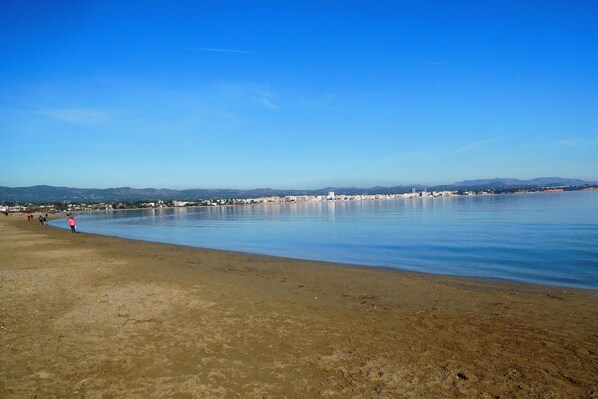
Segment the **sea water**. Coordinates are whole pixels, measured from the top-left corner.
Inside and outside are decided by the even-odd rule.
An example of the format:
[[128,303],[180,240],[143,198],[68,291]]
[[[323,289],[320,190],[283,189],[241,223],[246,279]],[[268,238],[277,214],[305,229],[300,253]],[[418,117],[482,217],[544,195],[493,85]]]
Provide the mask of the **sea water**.
[[[128,238],[251,253],[452,275],[511,280],[532,283],[598,289],[598,191],[577,191],[573,192],[422,198],[387,200],[337,201],[206,207],[196,207],[94,212],[77,216],[79,231]],[[65,220],[56,220],[51,225],[68,228]]]

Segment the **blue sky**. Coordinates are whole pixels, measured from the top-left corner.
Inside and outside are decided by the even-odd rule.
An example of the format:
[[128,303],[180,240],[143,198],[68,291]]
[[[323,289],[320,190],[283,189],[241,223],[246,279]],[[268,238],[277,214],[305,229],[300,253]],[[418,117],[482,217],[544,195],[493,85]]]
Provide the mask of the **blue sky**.
[[349,185],[358,186],[449,183],[472,178],[561,176],[598,180],[598,6],[597,2],[385,2],[345,1],[311,2],[93,1],[18,2],[0,0],[0,186],[25,186],[41,184],[76,187],[257,188],[314,188]]

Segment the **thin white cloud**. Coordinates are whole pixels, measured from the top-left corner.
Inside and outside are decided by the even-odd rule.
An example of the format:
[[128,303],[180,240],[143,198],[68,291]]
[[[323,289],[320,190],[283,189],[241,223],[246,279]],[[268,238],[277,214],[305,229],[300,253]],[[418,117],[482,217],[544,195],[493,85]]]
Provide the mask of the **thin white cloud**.
[[452,154],[460,153],[470,151],[486,146],[495,142],[499,140],[496,138],[489,138],[487,139],[481,140],[473,142],[468,143],[460,147],[456,148],[451,151]]
[[201,47],[203,48],[200,48],[190,49],[193,50],[205,52],[210,52],[227,53],[248,54],[253,54],[253,52],[244,50],[236,49],[216,48],[209,48]]
[[574,147],[584,147],[596,144],[598,143],[598,139],[576,138],[572,138],[570,139],[566,139],[558,140],[556,143],[558,146],[567,148]]
[[540,143],[543,141],[539,138],[537,139],[532,141],[519,144],[514,146],[513,149],[517,149],[532,146]]
[[73,124],[101,124],[110,122],[112,119],[112,114],[104,110],[97,109],[62,108],[64,109],[47,109],[40,111],[41,114],[52,119]]
[[323,95],[316,97],[300,99],[299,102],[299,106],[305,109],[326,109],[330,108],[338,96],[337,94],[330,93],[332,94]]
[[281,108],[268,99],[264,97],[263,97],[260,99],[260,103],[264,108],[274,110],[280,110]]
[[221,104],[223,108],[229,111],[233,109],[242,109],[249,105],[258,107],[269,110],[281,110],[282,108],[277,102],[277,95],[271,91],[268,86],[256,84],[244,83],[222,82],[214,86],[214,99],[213,103]]

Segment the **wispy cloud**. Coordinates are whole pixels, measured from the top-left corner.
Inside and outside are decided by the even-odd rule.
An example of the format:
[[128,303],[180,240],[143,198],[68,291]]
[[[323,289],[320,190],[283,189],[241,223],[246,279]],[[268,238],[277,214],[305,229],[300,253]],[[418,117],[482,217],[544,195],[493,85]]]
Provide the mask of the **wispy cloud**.
[[236,109],[240,110],[248,106],[259,107],[263,109],[277,111],[283,109],[277,101],[277,95],[271,91],[269,86],[247,83],[222,82],[214,86],[214,99],[213,103],[217,103],[227,110]]
[[498,138],[490,138],[482,140],[481,140],[468,143],[460,147],[456,148],[451,151],[452,154],[455,154],[470,151],[475,150],[480,148],[491,144],[499,140]]
[[107,111],[99,109],[89,109],[67,108],[61,109],[46,109],[39,112],[41,114],[52,119],[73,124],[101,124],[110,122],[112,119],[112,114]]
[[279,110],[282,108],[280,107],[272,102],[272,101],[265,97],[261,97],[259,102],[264,108],[272,110]]
[[584,147],[596,144],[598,144],[598,139],[576,138],[572,138],[570,139],[566,139],[558,140],[556,143],[558,146],[567,148],[576,147]]
[[330,93],[332,94],[327,94],[316,97],[308,98],[304,98],[299,100],[299,106],[306,109],[326,109],[330,108],[339,95],[335,94]]
[[244,50],[237,49],[217,48],[209,48],[203,47],[201,48],[193,48],[189,50],[192,50],[206,52],[228,53],[247,54],[253,54],[253,52]]
[[542,143],[542,139],[538,138],[538,139],[532,141],[519,144],[514,146],[513,149],[517,149],[531,146],[536,145]]

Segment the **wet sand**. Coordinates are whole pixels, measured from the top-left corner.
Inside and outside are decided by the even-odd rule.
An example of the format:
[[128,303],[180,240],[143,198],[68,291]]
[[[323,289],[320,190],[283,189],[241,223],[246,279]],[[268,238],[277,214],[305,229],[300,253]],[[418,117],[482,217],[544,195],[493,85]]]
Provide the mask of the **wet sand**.
[[0,398],[13,398],[357,398],[598,398],[598,291],[581,290],[428,275],[190,248],[106,237],[51,228],[16,214],[0,217]]

